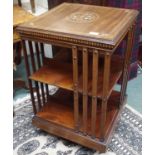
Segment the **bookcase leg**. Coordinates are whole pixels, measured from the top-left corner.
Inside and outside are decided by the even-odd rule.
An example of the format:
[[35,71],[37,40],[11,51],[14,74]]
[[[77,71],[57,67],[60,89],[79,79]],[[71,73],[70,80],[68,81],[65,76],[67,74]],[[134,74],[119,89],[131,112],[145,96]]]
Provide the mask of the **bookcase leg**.
[[29,79],[30,73],[30,68],[28,60],[27,52],[25,42],[25,40],[22,40],[23,50],[25,63],[27,76],[29,86],[30,92],[32,103],[33,111],[35,115],[37,111],[36,108],[35,101],[33,91],[32,85],[32,81]]
[[87,104],[88,100],[88,50],[85,48],[83,48],[83,131],[86,136],[87,132],[86,134],[87,130],[87,125],[88,109],[88,102]]
[[132,47],[133,43],[134,31],[135,26],[134,24],[130,30],[129,30],[127,38],[127,48],[125,54],[124,62],[123,73],[123,79],[121,87],[121,91],[120,102],[120,106],[123,104],[126,92],[128,79],[129,74],[128,71],[129,66],[130,62]]
[[74,87],[74,114],[75,130],[78,131],[79,131],[79,101],[78,97],[79,99],[78,94],[78,60],[77,51],[77,47],[73,46],[72,48],[72,52],[73,66],[73,81],[74,85],[73,83]]
[[108,95],[109,81],[110,71],[111,57],[107,52],[104,57],[104,68],[103,83],[103,92],[102,96],[101,111],[101,124],[100,129],[101,133],[100,136],[100,140],[103,141],[104,139],[105,132],[104,129],[105,124],[106,120],[107,105],[108,97],[107,99]]
[[92,113],[91,118],[91,130],[92,138],[95,138],[96,120],[96,116],[97,106],[97,90],[98,74],[98,51],[96,50],[94,50],[93,55],[93,63],[92,78],[92,110],[91,115]]

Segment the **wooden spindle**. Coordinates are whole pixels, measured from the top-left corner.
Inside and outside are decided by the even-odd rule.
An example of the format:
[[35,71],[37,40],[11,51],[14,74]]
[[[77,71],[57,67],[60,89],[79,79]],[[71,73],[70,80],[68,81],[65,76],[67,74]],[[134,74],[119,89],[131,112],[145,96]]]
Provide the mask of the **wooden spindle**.
[[26,70],[28,82],[29,86],[30,92],[32,103],[33,111],[35,115],[37,111],[36,108],[35,101],[33,91],[32,85],[32,81],[29,79],[30,73],[30,68],[28,60],[27,52],[25,42],[25,40],[22,40],[23,49],[25,64]]
[[93,52],[93,63],[92,78],[92,110],[91,114],[92,112],[91,119],[91,133],[93,138],[95,138],[96,121],[97,103],[97,90],[98,74],[98,52],[99,51],[95,50]]
[[[35,45],[37,57],[38,64],[38,68],[42,67],[41,66],[41,63],[40,56],[38,43],[36,41]],[[44,87],[43,83],[40,83],[41,91],[42,94],[43,104],[45,104],[45,100]]]
[[41,62],[40,58],[39,47],[37,42],[35,42],[36,55],[37,56],[38,68],[42,67],[41,66]]
[[[33,49],[32,42],[30,41],[28,41],[29,48],[30,52],[31,59],[32,69],[34,73],[36,70],[35,61]],[[36,81],[35,80],[35,84],[37,96],[38,101],[39,111],[41,108],[41,103],[39,89],[38,82]]]
[[83,130],[86,135],[87,127],[87,117],[88,117],[87,115],[88,111],[87,113],[88,106],[87,101],[88,103],[88,52],[86,48],[83,48]]
[[110,71],[110,67],[111,57],[107,52],[104,57],[104,67],[103,82],[103,92],[102,96],[101,111],[101,119],[100,123],[101,121],[100,132],[100,140],[103,141],[104,139],[105,132],[105,128],[103,127],[105,127],[106,119],[107,108],[108,94],[109,85]]
[[[42,58],[42,63],[44,64],[45,53],[44,48],[44,44],[42,43],[40,43],[41,52]],[[46,83],[45,86],[47,97],[49,96],[49,92],[48,85]]]
[[121,87],[121,91],[120,102],[120,106],[123,104],[125,95],[126,94],[126,90],[128,81],[129,74],[128,70],[130,62],[131,55],[132,51],[133,44],[134,32],[135,25],[133,25],[133,27],[129,30],[127,40],[127,48],[125,54],[124,62],[123,75],[123,79]]
[[75,130],[78,131],[79,129],[79,104],[78,89],[78,60],[77,51],[77,47],[73,46],[75,47],[72,47],[72,51],[73,67],[73,77],[74,93],[74,114]]

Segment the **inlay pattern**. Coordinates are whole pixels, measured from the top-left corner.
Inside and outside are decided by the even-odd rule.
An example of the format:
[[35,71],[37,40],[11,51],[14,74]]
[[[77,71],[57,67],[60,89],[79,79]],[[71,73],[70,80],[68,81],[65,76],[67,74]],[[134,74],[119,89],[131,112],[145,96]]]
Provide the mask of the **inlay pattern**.
[[99,15],[97,13],[93,12],[77,12],[73,13],[65,19],[69,20],[67,21],[78,23],[88,23],[93,22],[99,19]]

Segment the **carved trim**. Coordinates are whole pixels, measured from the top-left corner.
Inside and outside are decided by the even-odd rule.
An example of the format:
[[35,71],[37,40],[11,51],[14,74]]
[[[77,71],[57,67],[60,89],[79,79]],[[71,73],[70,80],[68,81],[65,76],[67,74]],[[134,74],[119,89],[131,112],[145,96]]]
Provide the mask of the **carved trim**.
[[79,38],[80,39],[76,38],[72,38],[68,36],[63,35],[65,34],[59,34],[61,35],[53,33],[50,32],[49,34],[45,33],[47,34],[40,32],[36,32],[29,30],[23,30],[23,28],[17,28],[17,30],[20,35],[20,36],[24,38],[24,36],[26,37],[42,39],[42,40],[46,39],[44,40],[49,40],[49,41],[53,39],[55,40],[62,41],[66,44],[69,43],[71,43],[81,45],[81,44],[84,45],[92,47],[100,48],[104,48],[108,50],[112,50],[115,46],[114,45],[104,44],[106,43],[101,43],[93,41],[83,40]]

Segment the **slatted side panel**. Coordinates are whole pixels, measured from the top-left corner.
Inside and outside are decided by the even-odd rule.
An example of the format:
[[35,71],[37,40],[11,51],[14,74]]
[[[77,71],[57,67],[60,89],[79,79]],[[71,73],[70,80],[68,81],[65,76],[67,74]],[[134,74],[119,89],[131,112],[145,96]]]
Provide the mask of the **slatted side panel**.
[[[46,94],[48,99],[49,93],[48,85],[46,84],[40,83],[41,87],[42,97],[44,105],[45,103],[45,96],[44,87],[46,90]],[[44,66],[45,51],[44,48],[44,44],[42,43],[40,43],[40,48],[41,50],[42,62]]]
[[99,51],[95,50],[93,52],[93,61],[92,76],[92,105],[91,120],[91,134],[94,139],[95,137],[96,122],[96,118],[97,112],[96,114],[97,110],[97,89],[98,73],[98,52]]
[[[36,58],[37,60],[38,69],[42,66],[41,63],[41,58],[40,53],[41,49],[40,51],[38,42],[35,42]],[[42,83],[40,83],[40,86],[41,90],[40,88],[42,95],[42,100],[43,102],[42,101],[43,105],[46,103],[44,89],[44,84]]]
[[120,103],[123,104],[124,99],[126,92],[127,84],[129,75],[128,70],[130,62],[132,48],[133,46],[133,40],[134,36],[135,24],[134,24],[129,31],[127,35],[128,35],[127,38],[127,46],[125,54],[124,62],[123,75],[123,79],[121,87],[121,90]]
[[36,114],[37,110],[35,103],[35,101],[33,91],[32,82],[29,78],[30,74],[30,67],[27,54],[26,44],[25,40],[22,40],[23,50],[25,63],[27,76],[29,86],[32,103],[33,109],[34,114]]
[[100,125],[101,123],[100,130],[100,140],[103,141],[104,141],[104,137],[105,133],[104,129],[106,120],[106,115],[107,107],[108,97],[107,99],[108,94],[109,82],[110,74],[110,70],[111,56],[107,53],[106,55],[105,53],[104,60],[104,65],[103,69],[104,67],[103,71],[104,69],[103,80],[103,93],[102,97],[101,110],[101,118]]
[[[35,72],[36,70],[36,65],[35,61],[33,48],[32,43],[31,41],[28,41],[28,43],[30,54],[32,68],[32,72]],[[41,110],[41,106],[42,108],[41,103],[40,96],[38,82],[37,81],[33,82],[35,83],[35,85],[37,96],[39,110]]]
[[73,68],[73,77],[74,93],[74,114],[75,130],[78,131],[79,131],[79,102],[78,87],[78,59],[77,48],[78,47],[74,46],[72,48],[72,52]]
[[84,134],[87,134],[87,123],[88,117],[87,119],[88,115],[88,52],[87,48],[83,48],[83,61],[82,59],[83,63],[82,61],[83,67],[83,130]]

